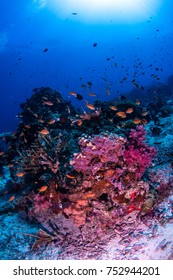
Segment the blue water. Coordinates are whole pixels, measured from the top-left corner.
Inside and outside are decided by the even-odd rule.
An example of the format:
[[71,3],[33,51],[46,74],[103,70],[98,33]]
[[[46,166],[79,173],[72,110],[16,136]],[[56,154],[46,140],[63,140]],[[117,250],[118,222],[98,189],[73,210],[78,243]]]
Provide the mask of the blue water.
[[[4,1],[0,1],[0,70],[1,84],[0,95],[1,99],[0,106],[0,133],[6,131],[15,131],[19,120],[16,116],[20,110],[20,104],[32,95],[32,89],[36,87],[49,86],[60,91],[64,98],[71,100],[73,105],[85,108],[85,100],[92,102],[97,98],[103,100],[111,100],[122,94],[130,93],[134,88],[132,82],[133,78],[140,86],[146,87],[158,83],[167,83],[167,79],[173,72],[172,66],[173,56],[172,48],[173,44],[173,0],[161,1],[156,13],[153,0],[153,9],[149,9],[147,15],[143,19],[136,21],[123,21],[119,22],[112,16],[105,22],[90,22],[82,21],[80,15],[80,9],[76,10],[72,10],[65,16],[61,16],[48,6],[50,1],[13,0],[15,1],[8,0]],[[69,95],[69,91],[75,91],[83,95],[84,101],[77,101],[73,96]],[[87,82],[92,82],[92,87],[82,88],[81,84],[87,85]],[[97,96],[93,98],[89,96],[89,92],[94,92]],[[152,74],[158,75],[160,81],[153,78]],[[41,8],[40,3],[46,4]],[[78,15],[72,15],[75,11]],[[109,89],[110,95],[105,89]],[[97,43],[95,47],[92,44]],[[48,50],[44,52],[47,47]]]

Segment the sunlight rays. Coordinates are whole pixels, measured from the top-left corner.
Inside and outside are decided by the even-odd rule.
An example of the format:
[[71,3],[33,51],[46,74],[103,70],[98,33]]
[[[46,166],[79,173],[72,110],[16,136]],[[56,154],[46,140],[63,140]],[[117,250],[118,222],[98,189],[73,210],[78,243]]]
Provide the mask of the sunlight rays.
[[83,1],[75,0],[47,0],[47,6],[52,9],[61,17],[67,17],[73,13],[78,13],[76,19],[80,21],[95,22],[103,22],[111,20],[117,22],[123,22],[130,21],[132,22],[137,21],[141,21],[145,19],[155,13],[161,4],[161,0],[81,0]]

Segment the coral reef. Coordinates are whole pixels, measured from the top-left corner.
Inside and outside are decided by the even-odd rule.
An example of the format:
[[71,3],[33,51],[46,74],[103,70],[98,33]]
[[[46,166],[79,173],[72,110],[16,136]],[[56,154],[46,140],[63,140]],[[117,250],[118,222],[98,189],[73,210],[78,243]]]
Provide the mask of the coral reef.
[[151,129],[152,115],[137,102],[126,100],[120,100],[116,105],[104,102],[96,101],[94,105],[95,111],[80,113],[68,102],[63,99],[59,93],[49,88],[35,89],[31,98],[21,105],[22,110],[20,114],[21,122],[15,134],[4,135],[3,140],[7,146],[6,151],[1,153],[2,169],[6,174],[3,178],[8,179],[8,187],[1,186],[1,195],[3,199],[3,207],[10,211],[25,213],[27,217],[33,224],[36,220],[41,229],[37,232],[27,235],[38,240],[31,249],[37,250],[37,246],[53,242],[59,246],[72,246],[77,242],[85,247],[90,245],[92,238],[100,240],[114,236],[117,232],[121,234],[138,227],[139,222],[143,223],[143,227],[151,226],[154,219],[163,220],[162,210],[164,202],[171,194],[172,178],[168,177],[172,170],[171,164],[166,168],[168,176],[164,177],[165,171],[156,166],[160,153],[147,138],[147,131],[154,137],[158,137],[158,133],[154,134]]

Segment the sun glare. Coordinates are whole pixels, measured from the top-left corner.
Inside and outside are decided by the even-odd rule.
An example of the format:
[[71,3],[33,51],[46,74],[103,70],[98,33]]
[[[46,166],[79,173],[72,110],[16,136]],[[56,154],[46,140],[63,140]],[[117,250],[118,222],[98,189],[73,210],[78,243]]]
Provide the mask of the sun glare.
[[56,12],[57,12],[59,16],[63,17],[67,17],[71,14],[76,15],[77,13],[77,19],[81,21],[96,22],[102,22],[111,20],[115,21],[120,21],[124,22],[129,21],[141,21],[145,19],[155,13],[160,5],[161,0],[62,0],[47,0],[47,5]]

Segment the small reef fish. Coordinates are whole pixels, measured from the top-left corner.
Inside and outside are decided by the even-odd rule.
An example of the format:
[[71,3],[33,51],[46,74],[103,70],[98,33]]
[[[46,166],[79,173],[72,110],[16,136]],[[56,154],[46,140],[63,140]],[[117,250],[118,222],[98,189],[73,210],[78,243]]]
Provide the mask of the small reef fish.
[[15,196],[11,196],[8,201],[8,202],[12,202],[15,198]]
[[42,119],[37,120],[41,123],[44,123],[44,120]]
[[55,123],[57,121],[54,119],[50,119],[48,122],[49,125],[51,125]]
[[121,111],[116,113],[117,116],[122,118],[126,118],[126,116],[125,112]]
[[141,103],[139,99],[136,99],[135,103],[138,105],[140,105],[140,103]]
[[85,84],[81,84],[81,85],[82,88],[86,88],[86,85]]
[[25,175],[24,172],[19,172],[15,175],[18,177],[23,177]]
[[95,106],[92,104],[88,104],[88,101],[86,101],[86,107],[90,109],[91,110],[95,110]]
[[76,99],[79,100],[83,100],[83,98],[81,94],[77,94]]
[[75,97],[77,97],[77,93],[74,91],[70,91],[69,94]]
[[78,100],[82,100],[83,98],[81,94],[79,94],[74,91],[70,91],[69,94],[73,96]]
[[53,102],[52,102],[48,100],[46,101],[43,102],[43,103],[49,106],[53,106]]
[[129,108],[126,110],[126,114],[131,114],[133,112],[133,108]]
[[114,111],[117,111],[118,110],[116,106],[109,106],[110,109]]
[[140,124],[141,122],[141,120],[137,118],[136,117],[133,121],[134,124]]
[[87,82],[88,86],[92,86],[92,82],[88,81],[90,82]]
[[141,115],[144,116],[146,116],[148,113],[148,111],[142,111]]
[[121,95],[120,98],[120,100],[126,100],[127,98],[125,96]]
[[106,89],[106,92],[109,96],[110,94],[110,90],[108,89]]
[[89,96],[94,97],[97,95],[94,93],[90,93]]
[[132,84],[137,88],[140,86],[136,83],[135,78],[133,81],[132,79]]
[[24,127],[28,129],[32,128],[31,127],[30,125],[25,125]]
[[31,108],[28,108],[28,112],[29,111],[37,118],[38,118],[38,114],[34,113],[29,109]]
[[61,100],[58,98],[56,98],[57,102],[60,103],[61,103]]
[[47,190],[48,187],[44,185],[45,186],[43,186],[39,189],[39,193],[41,193]]
[[133,85],[137,88],[139,88],[139,85],[137,83],[133,83]]
[[83,120],[78,120],[77,123],[78,126],[81,126],[83,122],[81,121]]
[[38,132],[42,135],[48,135],[49,133],[49,131],[45,128],[42,130]]
[[147,120],[146,119],[142,119],[141,122],[142,125],[146,125],[147,124]]
[[66,177],[69,179],[75,179],[76,177],[76,176],[68,174],[66,174]]

